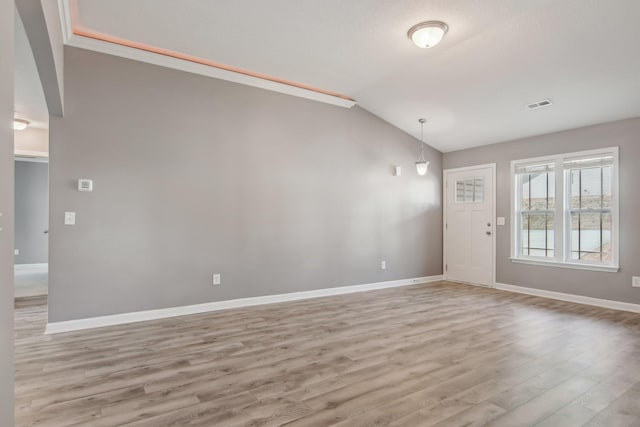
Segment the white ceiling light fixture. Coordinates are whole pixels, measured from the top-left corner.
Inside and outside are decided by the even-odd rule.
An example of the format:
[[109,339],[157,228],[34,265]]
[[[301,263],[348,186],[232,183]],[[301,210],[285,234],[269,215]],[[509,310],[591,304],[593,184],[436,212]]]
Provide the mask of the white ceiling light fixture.
[[18,131],[26,129],[30,122],[27,120],[22,119],[14,118],[13,123],[13,129]]
[[448,25],[440,21],[427,21],[415,25],[408,30],[408,36],[419,48],[430,48],[435,46],[441,41],[448,30]]
[[429,162],[425,160],[424,153],[424,142],[423,133],[424,123],[426,123],[426,119],[422,118],[418,120],[421,126],[421,153],[419,159],[415,164],[418,175],[423,176],[427,173]]

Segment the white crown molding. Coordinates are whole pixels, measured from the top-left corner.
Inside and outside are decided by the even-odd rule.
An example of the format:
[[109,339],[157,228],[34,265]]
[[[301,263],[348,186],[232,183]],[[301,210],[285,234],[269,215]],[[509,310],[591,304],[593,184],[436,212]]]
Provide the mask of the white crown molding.
[[74,320],[47,323],[45,334],[50,334],[75,331],[94,328],[181,316],[235,308],[239,308],[260,305],[337,295],[405,286],[442,280],[442,275],[431,276],[365,284],[330,288],[299,292],[238,299],[212,302],[200,304],[160,309],[126,313]]
[[15,264],[14,267],[14,271],[17,272],[24,272],[22,271],[31,272],[47,272],[48,270],[48,263],[32,263],[30,264]]
[[63,41],[66,45],[69,39],[73,34],[71,15],[69,0],[58,0],[58,8],[60,16],[62,32],[63,36]]
[[356,105],[355,101],[334,96],[299,87],[260,78],[189,61],[160,54],[74,34],[69,0],[58,0],[58,4],[64,41],[66,45],[85,49],[156,65],[254,87],[320,102],[345,108],[350,108]]
[[73,34],[67,41],[67,45],[152,64],[236,83],[311,100],[346,108],[350,108],[355,105],[355,101],[329,95],[322,93],[239,73],[159,54],[112,43]]
[[610,300],[589,297],[552,291],[542,290],[538,289],[512,285],[501,283],[496,283],[494,287],[496,289],[517,293],[558,300],[594,306],[629,312],[640,313],[640,304],[636,304]]
[[44,163],[48,163],[49,159],[49,153],[45,152],[26,150],[22,150],[16,149],[14,152],[14,157],[16,161],[33,162]]

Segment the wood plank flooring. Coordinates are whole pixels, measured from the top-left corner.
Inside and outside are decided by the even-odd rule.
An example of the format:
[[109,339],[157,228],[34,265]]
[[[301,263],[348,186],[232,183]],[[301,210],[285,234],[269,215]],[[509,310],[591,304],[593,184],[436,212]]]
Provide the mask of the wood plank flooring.
[[157,426],[174,425],[229,426],[481,426],[640,426],[640,315],[445,282],[246,308],[47,336],[43,335],[46,318],[46,299],[18,303],[16,313],[16,426]]

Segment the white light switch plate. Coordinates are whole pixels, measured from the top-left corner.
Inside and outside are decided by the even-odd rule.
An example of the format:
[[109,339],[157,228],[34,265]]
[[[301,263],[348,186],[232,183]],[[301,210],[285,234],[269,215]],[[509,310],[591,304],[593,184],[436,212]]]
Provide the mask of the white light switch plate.
[[497,217],[497,225],[502,226],[504,226],[506,224],[506,220],[505,217]]
[[633,276],[632,279],[632,286],[635,287],[640,287],[640,277],[638,276]]
[[64,220],[64,224],[67,225],[75,225],[76,221],[76,212],[65,212]]
[[386,261],[381,261],[381,269],[384,269],[382,270],[386,269]]
[[214,274],[213,277],[213,285],[220,285],[221,283],[221,275],[219,274]]

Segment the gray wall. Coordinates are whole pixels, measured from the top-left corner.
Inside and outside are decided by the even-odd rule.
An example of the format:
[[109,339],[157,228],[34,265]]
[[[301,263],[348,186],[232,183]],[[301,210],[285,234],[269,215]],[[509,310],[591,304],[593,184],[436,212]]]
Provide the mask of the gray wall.
[[[284,293],[441,274],[441,153],[429,148],[426,154],[431,163],[429,175],[418,177],[414,166],[420,142],[358,107],[347,109],[93,52],[67,47],[65,51],[65,117],[50,119],[50,248],[50,322],[236,298]],[[74,190],[77,178],[92,178],[95,189],[91,194]],[[62,226],[64,211],[77,211],[77,226]],[[212,287],[212,273],[222,273],[222,286]],[[403,167],[402,177],[392,177],[392,164]],[[387,260],[387,270],[380,270],[381,260]]]
[[15,248],[19,250],[19,254],[15,256],[15,264],[47,263],[48,255],[48,235],[43,232],[48,229],[48,164],[22,161],[16,161],[15,166]]
[[14,58],[13,47],[14,27],[14,0],[0,0],[0,214],[0,278],[0,426],[12,426],[14,421],[13,342],[14,337],[13,326],[13,312],[14,308],[13,293],[13,245],[14,185],[13,134],[12,125],[14,102],[13,90]]
[[[507,225],[497,227],[497,281],[508,284],[633,303],[640,303],[640,289],[631,287],[631,277],[640,275],[640,223],[637,216],[640,211],[640,195],[638,188],[640,181],[640,118],[593,126],[445,154],[443,160],[445,169],[488,163],[497,163],[497,215],[507,217]],[[578,151],[611,146],[620,146],[620,271],[616,273],[598,272],[515,264],[508,259],[510,254],[510,162],[513,160]]]

